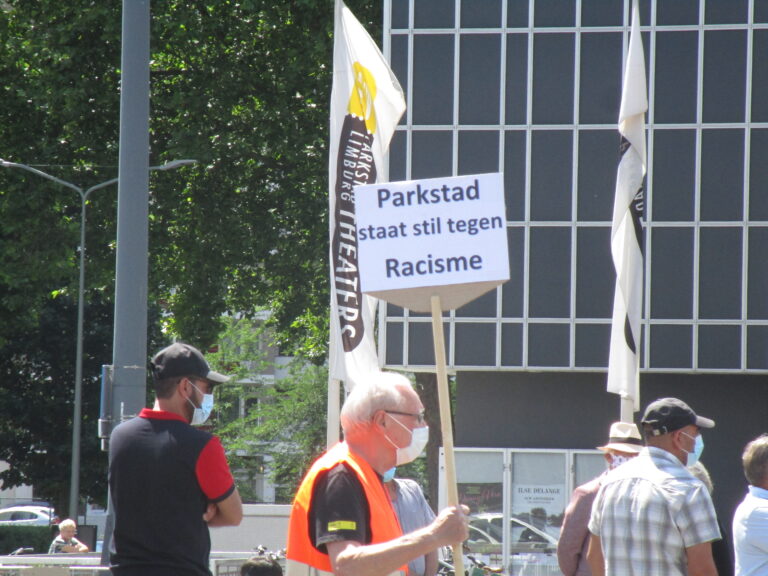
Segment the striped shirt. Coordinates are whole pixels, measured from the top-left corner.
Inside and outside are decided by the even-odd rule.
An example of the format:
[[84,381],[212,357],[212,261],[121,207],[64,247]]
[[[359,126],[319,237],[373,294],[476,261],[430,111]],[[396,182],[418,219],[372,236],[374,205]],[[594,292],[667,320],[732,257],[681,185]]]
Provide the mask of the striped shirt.
[[590,532],[600,537],[605,563],[606,575],[611,576],[688,575],[686,548],[721,538],[716,515],[709,493],[701,481],[693,477],[673,454],[655,447],[645,447],[637,457],[608,474],[604,479],[593,506],[589,526]]

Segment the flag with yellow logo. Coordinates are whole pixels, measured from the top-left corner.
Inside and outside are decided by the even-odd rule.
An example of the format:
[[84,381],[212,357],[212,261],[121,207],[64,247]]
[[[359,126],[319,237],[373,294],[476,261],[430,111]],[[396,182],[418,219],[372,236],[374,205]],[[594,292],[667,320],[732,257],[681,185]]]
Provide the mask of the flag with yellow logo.
[[341,0],[335,0],[334,64],[330,119],[329,177],[330,272],[331,288],[330,345],[330,378],[344,381],[348,389],[370,372],[379,370],[373,330],[376,300],[361,293],[357,254],[357,241],[355,221],[355,186],[374,183],[386,175],[385,161],[389,143],[406,105],[402,89],[376,44]]

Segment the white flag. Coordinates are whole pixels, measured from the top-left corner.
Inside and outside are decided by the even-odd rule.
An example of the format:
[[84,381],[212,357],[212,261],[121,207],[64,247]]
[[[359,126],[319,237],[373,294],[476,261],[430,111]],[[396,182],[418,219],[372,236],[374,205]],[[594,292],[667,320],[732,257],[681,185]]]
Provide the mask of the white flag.
[[612,225],[611,246],[616,275],[616,283],[611,335],[607,390],[633,401],[635,411],[639,410],[639,363],[643,284],[643,238],[642,219],[644,204],[643,180],[646,170],[645,126],[644,115],[648,108],[644,54],[640,31],[639,12],[636,0],[633,4],[632,21],[628,54],[625,69],[619,123],[621,160],[618,167]]
[[329,197],[331,305],[329,378],[344,381],[348,389],[370,372],[379,370],[373,330],[376,299],[361,293],[357,255],[354,186],[377,182],[382,172],[389,143],[406,105],[402,89],[375,43],[341,0],[336,0],[333,75],[330,122]]

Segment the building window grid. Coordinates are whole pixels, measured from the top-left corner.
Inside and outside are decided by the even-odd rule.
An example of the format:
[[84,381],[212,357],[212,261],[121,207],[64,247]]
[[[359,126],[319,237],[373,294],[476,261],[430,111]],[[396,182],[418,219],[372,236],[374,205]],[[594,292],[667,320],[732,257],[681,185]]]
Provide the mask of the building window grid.
[[[750,129],[768,127],[768,122],[751,122],[752,49],[754,29],[768,29],[768,23],[754,23],[754,0],[749,0],[748,23],[704,24],[705,0],[699,0],[699,25],[656,26],[656,3],[650,3],[650,24],[642,26],[648,66],[649,108],[647,115],[647,158],[645,234],[646,255],[652,253],[652,228],[692,228],[694,235],[692,293],[693,301],[692,318],[678,319],[653,318],[651,306],[651,265],[649,257],[645,261],[645,316],[643,320],[644,351],[641,365],[644,371],[683,372],[698,371],[698,325],[739,326],[741,334],[740,366],[736,368],[709,368],[701,370],[711,373],[751,372],[766,374],[768,370],[747,368],[747,327],[768,325],[768,320],[751,320],[747,318],[749,286],[747,282],[749,227],[768,227],[768,221],[749,221]],[[576,313],[576,282],[572,281],[570,287],[570,312],[568,318],[529,317],[530,228],[570,226],[571,232],[571,278],[575,274],[577,258],[576,234],[580,227],[611,227],[611,222],[586,222],[577,220],[579,135],[582,130],[617,130],[615,125],[579,124],[580,44],[583,33],[621,32],[623,41],[622,62],[626,61],[631,0],[624,0],[623,16],[625,25],[581,28],[582,0],[575,0],[576,18],[575,27],[534,27],[535,0],[529,0],[528,28],[482,28],[460,29],[461,0],[455,2],[455,28],[414,28],[414,0],[409,0],[409,29],[385,28],[385,36],[408,34],[408,87],[413,87],[413,52],[415,35],[454,35],[454,62],[453,79],[454,93],[459,94],[461,34],[495,34],[501,36],[499,125],[459,125],[460,98],[453,98],[452,125],[417,125],[412,118],[412,90],[407,90],[408,108],[405,122],[397,129],[406,133],[406,150],[412,150],[414,131],[452,131],[452,174],[458,174],[459,156],[459,131],[499,131],[499,169],[503,172],[505,134],[510,131],[525,131],[525,221],[508,221],[508,227],[522,227],[524,231],[523,266],[523,315],[519,317],[502,317],[502,287],[496,289],[496,317],[457,317],[454,310],[443,316],[448,328],[447,353],[449,367],[476,370],[528,370],[528,327],[535,324],[569,324],[569,370],[592,371],[606,367],[581,367],[576,365],[576,329],[578,325],[610,325],[610,318],[577,318]],[[705,222],[700,221],[701,155],[703,130],[734,128],[743,130],[745,142],[743,176],[743,221]],[[747,30],[745,122],[703,124],[703,88],[705,33],[711,30]],[[694,31],[698,32],[696,123],[654,125],[656,31]],[[742,258],[741,315],[739,319],[703,319],[699,317],[699,253],[701,228],[738,227],[742,232]],[[695,129],[694,221],[653,221],[652,203],[654,134],[656,130]],[[573,124],[533,125],[533,75],[535,34],[573,33],[575,54]],[[571,221],[531,221],[531,142],[533,133],[542,130],[572,130]],[[506,125],[505,113],[506,41],[510,34],[527,34],[526,125]],[[653,325],[690,325],[692,332],[692,355],[688,368],[651,367],[651,329]],[[455,365],[456,324],[495,324],[495,361],[493,365]],[[428,315],[410,313],[406,308],[399,314],[388,315],[386,305],[380,307],[380,351],[385,358],[387,324],[402,324],[402,365],[415,370],[428,367],[409,364],[409,324],[432,322]],[[522,325],[522,361],[519,366],[504,365],[502,359],[502,333],[504,325]],[[412,178],[411,154],[406,154],[406,179]],[[506,22],[507,3],[502,1],[502,22]],[[385,13],[391,13],[390,0],[385,3]]]

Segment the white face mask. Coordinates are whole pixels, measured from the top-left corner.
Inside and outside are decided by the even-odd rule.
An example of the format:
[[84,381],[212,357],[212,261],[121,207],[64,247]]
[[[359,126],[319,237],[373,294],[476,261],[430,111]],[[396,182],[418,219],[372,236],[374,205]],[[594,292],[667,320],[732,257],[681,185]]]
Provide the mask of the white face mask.
[[422,453],[428,442],[429,434],[429,430],[428,425],[410,430],[395,418],[389,417],[402,427],[411,433],[411,441],[409,445],[403,448],[397,447],[395,443],[386,435],[387,440],[397,449],[396,457],[396,466],[406,464],[416,459]]
[[611,460],[609,464],[609,470],[613,470],[622,464],[631,460],[631,458],[623,455],[615,454],[611,454]]
[[[197,407],[188,397],[187,399],[194,409],[193,415],[190,424],[194,426],[198,426],[204,424],[208,419],[213,409],[214,403],[213,394],[203,394],[203,398],[200,407]],[[200,389],[192,383],[192,385],[197,391],[202,393]]]

